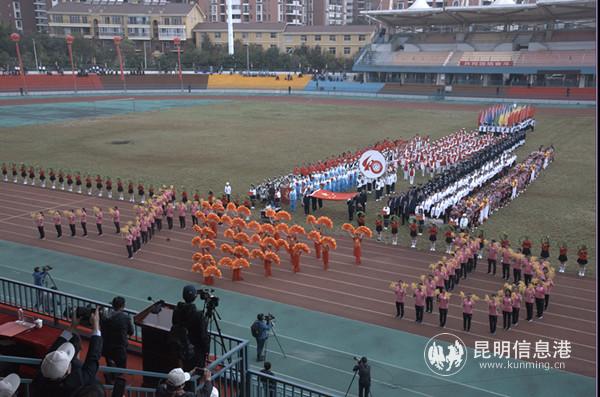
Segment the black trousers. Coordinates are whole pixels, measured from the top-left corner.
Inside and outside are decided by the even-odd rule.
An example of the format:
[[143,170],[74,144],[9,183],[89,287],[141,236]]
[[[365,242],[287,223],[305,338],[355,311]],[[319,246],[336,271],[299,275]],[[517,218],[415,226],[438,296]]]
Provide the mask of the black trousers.
[[40,239],[44,239],[45,238],[45,234],[44,227],[42,226],[38,226],[38,230],[40,237]]
[[471,258],[470,257],[467,261],[467,272],[469,273],[473,271],[473,259]]
[[536,308],[536,315],[539,319],[540,318],[543,316],[545,300],[544,298],[535,298]]
[[120,233],[120,223],[118,222],[114,222],[115,227],[117,235],[118,234]]
[[71,237],[74,237],[76,234],[76,229],[75,224],[69,224],[69,226],[71,233]]
[[[127,356],[126,349],[111,349],[103,353],[108,367],[126,368],[127,360]],[[105,373],[105,379],[107,383],[114,383],[115,378],[120,375],[116,373]]]
[[433,297],[426,297],[426,312],[428,313],[432,313],[433,311]]
[[191,216],[192,224],[192,225],[196,225],[198,224],[197,219],[194,215]]
[[87,224],[82,222],[81,225],[83,232],[83,236],[87,236]]
[[314,213],[317,209],[317,198],[315,197],[311,197],[311,208]]
[[461,263],[460,266],[460,272],[463,278],[463,279],[467,279],[467,263]]
[[508,280],[510,276],[510,264],[508,263],[502,263],[502,278],[506,280]]
[[141,236],[138,236],[136,240],[136,245],[137,243],[138,250],[141,250]]
[[497,262],[496,260],[488,259],[488,269],[487,274],[492,273],[494,276],[496,273],[496,266]]
[[514,325],[518,324],[519,320],[519,318],[520,308],[513,307],[512,316],[512,324]]
[[445,326],[447,318],[448,309],[444,309],[440,308],[439,311],[439,316],[440,326],[443,327]]
[[478,261],[478,254],[475,254],[473,257],[473,271],[476,270],[477,265]]
[[167,217],[167,222],[168,228],[170,231],[173,227],[173,218],[171,217]]
[[496,332],[497,322],[497,316],[495,315],[489,315],[489,319],[490,331],[492,334]]
[[526,318],[528,322],[529,321],[533,319],[533,303],[525,303],[527,316]]
[[512,321],[512,312],[504,311],[503,312],[503,329],[508,330],[510,329]]
[[132,245],[128,245],[126,246],[128,254],[128,258],[132,258],[133,256],[133,249]]
[[62,235],[62,226],[60,225],[55,225],[55,226],[57,233],[57,238],[60,238]]
[[403,318],[404,314],[404,303],[402,302],[396,302],[396,317],[398,317]]
[[179,216],[180,229],[181,228],[185,228],[186,224],[185,220],[185,216]]
[[529,274],[524,274],[524,281],[527,286],[531,283],[533,275]]
[[520,282],[521,278],[521,269],[517,269],[515,267],[513,270],[513,275],[514,283],[517,284]]
[[98,234],[98,235],[102,235],[103,234],[102,229],[102,224],[97,223],[96,226],[97,226]]
[[546,294],[544,300],[544,311],[546,311],[548,307],[550,296],[551,295]]
[[471,326],[472,314],[463,313],[463,327],[464,331],[470,331]]
[[424,306],[416,306],[415,304],[416,321],[420,323],[423,320]]
[[148,232],[146,231],[141,231],[141,233],[142,243],[145,244],[148,242]]
[[162,218],[157,218],[155,219],[157,230],[160,231],[162,230]]
[[358,389],[359,387],[359,391],[358,396],[361,397],[369,397],[370,393],[370,383],[367,384],[359,382]]

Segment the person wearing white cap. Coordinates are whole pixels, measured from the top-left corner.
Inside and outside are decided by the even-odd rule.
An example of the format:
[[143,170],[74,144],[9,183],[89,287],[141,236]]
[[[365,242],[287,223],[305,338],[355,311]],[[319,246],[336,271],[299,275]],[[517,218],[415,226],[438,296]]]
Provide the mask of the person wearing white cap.
[[20,378],[17,374],[11,373],[4,378],[0,380],[0,397],[11,397],[15,396],[20,384]]
[[79,350],[81,343],[79,336],[74,333],[79,323],[75,309],[70,329],[64,331],[54,343],[44,358],[39,371],[32,383],[32,397],[60,397],[69,396],[82,387],[97,383],[96,376],[102,349],[102,339],[99,324],[99,314],[97,308],[90,316],[92,331],[87,355],[83,364],[79,359]]
[[[191,372],[186,372],[181,368],[175,368],[168,373],[166,381],[161,383],[156,390],[156,397],[211,397],[214,390],[211,379],[211,373],[208,369],[194,368]],[[202,378],[199,380],[202,385],[196,392],[196,393],[184,390],[185,384],[198,372],[203,373]]]
[[231,200],[232,187],[231,186],[229,182],[226,182],[224,189],[224,192],[227,198],[227,202],[230,202]]

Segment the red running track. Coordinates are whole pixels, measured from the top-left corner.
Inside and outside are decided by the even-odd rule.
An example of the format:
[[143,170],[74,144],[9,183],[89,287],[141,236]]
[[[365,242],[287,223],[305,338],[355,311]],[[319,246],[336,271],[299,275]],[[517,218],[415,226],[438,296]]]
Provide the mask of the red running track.
[[[351,239],[338,236],[338,248],[330,254],[330,269],[324,272],[321,262],[312,255],[304,255],[301,260],[301,273],[293,274],[287,254],[282,253],[282,266],[274,266],[272,278],[264,278],[262,265],[254,265],[243,272],[244,282],[231,282],[229,270],[224,270],[224,278],[216,281],[216,287],[383,326],[430,337],[440,332],[436,307],[433,315],[426,315],[422,325],[414,323],[414,310],[412,299],[407,298],[405,319],[395,319],[394,294],[388,289],[391,281],[402,279],[407,282],[417,281],[420,275],[428,272],[428,265],[439,258],[440,254],[412,250],[404,247],[386,245],[372,240],[363,242],[363,265],[354,265]],[[134,217],[132,204],[98,197],[9,183],[0,182],[0,232],[3,239],[187,280],[201,282],[200,274],[191,272],[193,249],[190,242],[194,234],[189,226],[185,229],[163,230],[131,260],[127,259],[124,240],[116,234],[106,210],[104,237],[97,237],[91,215],[89,226],[90,236],[86,238],[65,236],[57,241],[51,222],[46,221],[47,239],[43,241],[38,239],[37,231],[30,217],[30,212],[98,206],[105,208],[117,204],[121,210],[123,224]],[[521,321],[517,327],[508,331],[499,330],[495,336],[489,335],[487,305],[483,301],[476,304],[471,332],[462,332],[462,315],[458,296],[452,297],[446,329],[460,336],[472,348],[476,340],[498,341],[502,340],[535,342],[539,339],[550,342],[564,339],[572,342],[571,358],[566,361],[566,370],[589,376],[595,376],[596,347],[596,280],[559,274],[551,296],[549,309],[542,320],[529,323],[523,320],[525,309],[521,309]],[[485,274],[484,264],[480,262],[477,271],[459,285],[457,291],[473,292],[481,297],[499,290],[503,284],[499,277]]]

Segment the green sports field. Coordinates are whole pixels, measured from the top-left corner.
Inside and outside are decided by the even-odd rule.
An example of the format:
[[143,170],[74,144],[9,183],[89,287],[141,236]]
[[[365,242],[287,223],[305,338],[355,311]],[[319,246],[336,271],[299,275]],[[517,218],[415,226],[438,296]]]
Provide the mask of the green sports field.
[[[235,194],[244,195],[250,183],[258,183],[266,178],[287,173],[296,165],[326,158],[344,151],[356,149],[384,138],[409,138],[418,133],[436,138],[461,128],[474,127],[478,107],[445,107],[437,103],[431,106],[427,103],[409,106],[382,106],[380,102],[313,103],[310,99],[299,101],[265,101],[258,97],[253,101],[231,99],[181,102],[176,106],[145,106],[143,101],[121,101],[72,103],[61,108],[60,104],[0,107],[4,128],[0,128],[0,161],[32,164],[86,173],[143,181],[147,184],[173,184],[192,192],[197,189],[205,196],[209,189],[220,193],[226,181],[231,181]],[[527,234],[537,243],[542,236],[549,235],[554,244],[553,258],[557,256],[556,245],[564,240],[570,248],[570,257],[574,259],[577,245],[584,243],[592,248],[595,240],[595,119],[593,110],[545,108],[538,111],[536,131],[528,136],[527,144],[518,151],[519,159],[541,145],[555,144],[556,160],[521,197],[493,216],[483,228],[489,238],[495,238],[505,231],[514,241]],[[345,215],[345,203],[327,204],[321,213],[341,221]],[[373,223],[375,206],[371,200],[368,205],[367,221]],[[590,263],[594,263],[595,253],[592,249]],[[113,110],[103,112],[103,106]]]

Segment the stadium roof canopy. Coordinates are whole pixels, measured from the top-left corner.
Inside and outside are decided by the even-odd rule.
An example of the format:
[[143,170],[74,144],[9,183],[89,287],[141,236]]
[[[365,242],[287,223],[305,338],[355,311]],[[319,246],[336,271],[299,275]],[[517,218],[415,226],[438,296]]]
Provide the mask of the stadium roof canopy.
[[431,8],[411,7],[407,9],[364,11],[360,13],[389,26],[397,27],[406,26],[420,27],[437,25],[444,26],[482,24],[504,24],[558,22],[582,20],[596,20],[596,0],[539,0],[534,4],[512,4],[508,2],[500,1],[487,6],[478,6]]

